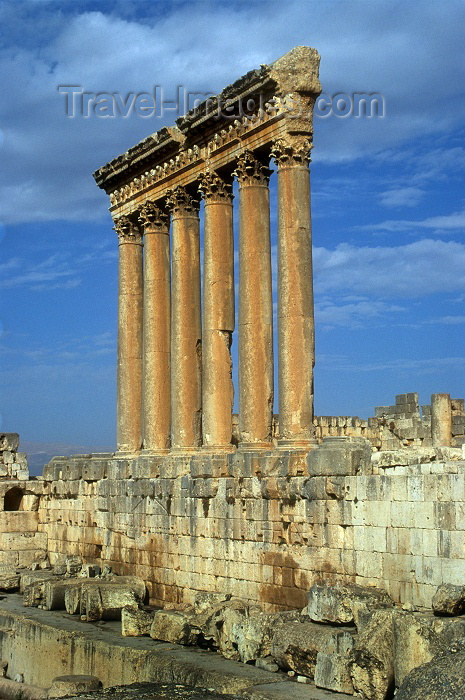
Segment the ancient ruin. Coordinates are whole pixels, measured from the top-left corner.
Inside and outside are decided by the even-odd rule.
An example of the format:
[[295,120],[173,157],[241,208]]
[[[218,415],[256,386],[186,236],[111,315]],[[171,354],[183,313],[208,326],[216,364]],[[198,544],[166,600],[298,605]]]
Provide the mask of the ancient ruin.
[[[66,693],[145,681],[184,682],[250,698],[319,698],[354,695],[370,700],[410,697],[421,687],[414,670],[441,654],[448,673],[450,654],[465,655],[465,401],[437,393],[421,407],[417,393],[398,394],[393,405],[377,407],[373,418],[313,415],[314,336],[309,177],[313,106],[320,89],[317,51],[299,46],[274,63],[254,70],[177,121],[177,126],[162,129],[95,172],[96,183],[109,194],[119,250],[117,449],[114,453],[54,457],[38,479],[30,478],[17,434],[0,435],[0,590],[12,592],[0,605],[0,649],[5,675],[0,691],[21,680],[27,697],[59,697]],[[269,182],[271,157],[278,172],[278,415],[273,415],[274,374]],[[233,415],[231,342],[235,321],[234,253],[239,253],[239,415]],[[239,184],[239,251],[233,249],[232,178]],[[108,623],[111,635],[85,622]],[[219,651],[214,667],[206,649]],[[203,199],[203,233],[199,210]]]

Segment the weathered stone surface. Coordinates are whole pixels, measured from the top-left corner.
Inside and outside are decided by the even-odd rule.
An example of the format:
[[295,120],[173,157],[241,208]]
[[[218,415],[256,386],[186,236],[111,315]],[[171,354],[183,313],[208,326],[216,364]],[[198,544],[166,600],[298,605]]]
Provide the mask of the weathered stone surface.
[[449,584],[442,584],[437,590],[432,601],[433,612],[438,615],[445,615],[449,616],[460,615],[465,611],[465,586],[456,586]]
[[160,611],[155,612],[150,630],[150,636],[154,639],[167,642],[184,645],[190,645],[195,644],[200,630],[193,627],[185,614],[175,611]]
[[126,607],[121,610],[122,632],[122,636],[128,637],[149,636],[150,634],[155,612],[142,610],[130,607]]
[[432,614],[410,613],[397,611],[394,617],[394,647],[395,651],[394,664],[396,686],[400,686],[409,672],[415,668],[431,661],[434,656],[441,652],[446,651],[449,646],[458,641],[465,640],[465,618],[458,618],[436,617]]
[[352,476],[363,472],[370,473],[371,469],[371,454],[372,450],[370,442],[363,438],[342,436],[340,437],[330,437],[324,438],[322,445],[316,449],[310,451],[307,458],[309,471],[310,475],[341,476]]
[[288,622],[279,628],[273,640],[271,648],[271,654],[281,669],[294,671],[299,674],[312,678],[314,677],[318,652],[333,653],[344,653],[353,646],[353,630],[345,628],[336,629],[311,622]]
[[240,660],[245,663],[264,657],[268,657],[271,653],[271,647],[273,638],[277,632],[278,628],[287,622],[298,621],[301,616],[298,610],[279,613],[260,613],[245,617],[233,624],[231,632],[231,639],[238,652]]
[[322,651],[317,653],[314,677],[315,686],[338,692],[353,694],[353,687],[351,677],[349,671],[348,654],[329,654]]
[[68,697],[77,693],[83,693],[98,690],[102,685],[99,679],[95,676],[77,675],[65,675],[54,678],[47,697],[52,698]]
[[465,647],[463,643],[457,643],[441,654],[436,656],[430,661],[412,670],[404,679],[396,695],[396,700],[462,700],[465,696]]
[[17,590],[20,586],[20,581],[21,577],[19,573],[16,572],[16,569],[10,567],[4,566],[0,566],[0,590],[5,591],[10,591]]
[[349,668],[354,690],[365,700],[384,700],[389,690],[393,688],[394,682],[394,639],[393,624],[394,610],[378,610],[373,613],[370,620],[361,633],[356,637],[354,647],[349,656]]
[[389,595],[384,591],[372,588],[368,588],[353,584],[341,584],[333,585],[324,583],[313,585],[308,594],[308,605],[303,612],[309,616],[314,622],[320,622],[340,624],[346,624],[357,623],[359,611],[374,610],[378,608],[387,608],[393,606],[393,602]]
[[125,584],[121,584],[110,582],[101,582],[97,585],[93,585],[83,584],[81,591],[81,597],[80,610],[81,618],[88,621],[105,620],[116,620],[121,619],[121,612],[123,608],[128,607],[138,608],[140,600],[132,588]]
[[0,433],[0,451],[7,451],[16,452],[19,446],[19,433]]

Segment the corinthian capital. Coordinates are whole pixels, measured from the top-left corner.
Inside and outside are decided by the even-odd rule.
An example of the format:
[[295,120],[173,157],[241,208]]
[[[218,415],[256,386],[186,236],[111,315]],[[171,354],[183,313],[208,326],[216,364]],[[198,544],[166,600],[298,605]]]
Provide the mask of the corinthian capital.
[[246,185],[267,185],[272,171],[264,164],[250,151],[244,151],[239,157],[233,174],[236,176],[241,186]]
[[122,216],[114,220],[114,229],[117,233],[120,244],[127,243],[142,244],[142,236],[137,225],[126,216]]
[[167,191],[167,206],[173,215],[179,215],[183,216],[190,215],[197,215],[199,208],[199,204],[198,200],[193,198],[186,190],[184,187],[179,185],[174,188]]
[[278,167],[295,166],[299,165],[308,166],[310,162],[310,152],[313,146],[311,142],[308,138],[296,137],[295,138],[288,137],[275,140],[272,147],[271,155],[277,163]]
[[202,195],[205,201],[209,203],[214,202],[231,203],[233,198],[232,189],[232,185],[219,176],[215,171],[208,170],[200,177],[199,191]]
[[138,214],[138,219],[139,225],[143,228],[144,233],[166,231],[169,224],[169,215],[152,201],[149,200],[143,204]]

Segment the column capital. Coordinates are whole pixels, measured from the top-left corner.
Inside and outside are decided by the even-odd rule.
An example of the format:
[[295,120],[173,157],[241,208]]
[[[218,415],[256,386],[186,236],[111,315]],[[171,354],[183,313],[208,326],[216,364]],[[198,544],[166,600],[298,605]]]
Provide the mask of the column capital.
[[269,178],[273,171],[268,168],[269,167],[259,160],[252,151],[245,150],[239,157],[237,161],[236,167],[233,173],[237,178],[241,187],[245,185],[268,185]]
[[119,240],[119,244],[125,244],[130,243],[142,245],[142,235],[137,225],[127,216],[122,216],[114,220],[114,225],[113,229],[116,231]]
[[233,199],[232,188],[232,184],[228,182],[214,171],[207,170],[201,175],[199,187],[198,189],[206,203],[231,203]]
[[167,198],[167,207],[174,216],[197,216],[199,209],[199,201],[187,192],[187,191],[183,186],[179,185],[174,188],[168,190],[166,194]]
[[145,234],[150,233],[155,233],[166,232],[169,226],[169,214],[150,200],[144,203],[138,212],[138,221]]
[[311,159],[310,152],[313,146],[312,142],[308,138],[300,136],[289,137],[276,139],[273,143],[271,153],[279,168],[285,167],[300,166],[308,167]]

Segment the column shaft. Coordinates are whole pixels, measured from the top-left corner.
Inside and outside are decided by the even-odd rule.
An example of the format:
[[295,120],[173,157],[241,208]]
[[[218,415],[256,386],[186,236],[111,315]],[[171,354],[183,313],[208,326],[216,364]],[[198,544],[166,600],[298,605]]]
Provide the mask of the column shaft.
[[202,369],[202,429],[204,446],[225,448],[231,445],[232,433],[232,411],[234,396],[232,377],[232,364],[230,351],[234,326],[234,249],[232,200],[231,185],[225,182],[215,173],[206,173],[202,179],[200,189],[204,197],[204,271],[203,304]]
[[169,193],[168,203],[172,211],[172,304],[171,327],[171,397],[172,419],[172,448],[192,448],[199,447],[201,443],[201,425],[202,415],[201,392],[201,366],[202,358],[200,283],[200,239],[198,206],[182,187],[178,187]]
[[148,202],[141,208],[139,220],[144,230],[144,315],[143,352],[143,447],[147,450],[167,450],[170,445],[171,411],[170,382],[170,253],[169,232],[169,218],[154,203]]
[[282,443],[304,444],[313,437],[313,377],[314,355],[314,325],[310,201],[309,156],[310,144],[304,144],[299,147],[281,142],[275,144],[273,152],[278,164],[278,340],[279,414],[280,436]]
[[118,342],[117,387],[117,450],[125,452],[135,452],[141,449],[142,440],[142,356],[143,300],[142,245],[142,238],[136,226],[127,217],[121,217],[114,223],[119,239],[119,279],[118,302]]
[[431,416],[432,442],[433,446],[450,446],[452,433],[452,415],[450,394],[433,394],[431,397]]
[[243,445],[267,446],[271,443],[274,380],[273,371],[273,323],[269,196],[268,181],[270,171],[250,153],[246,152],[240,157],[235,173],[239,179],[240,194],[239,270],[240,274],[239,313],[239,420],[240,440]]

